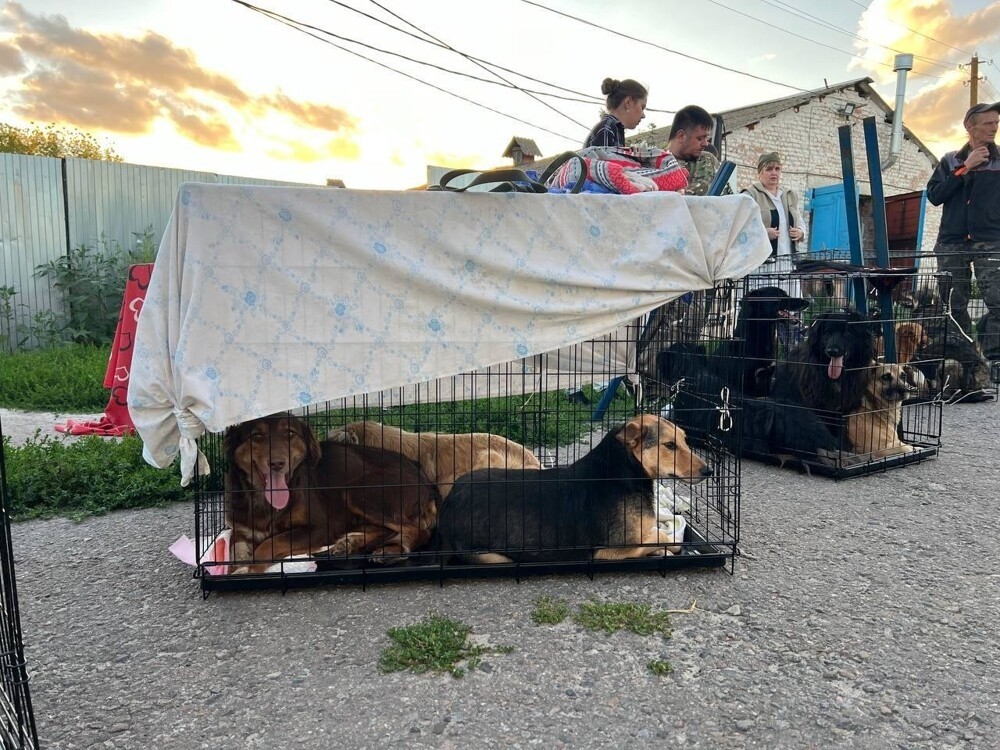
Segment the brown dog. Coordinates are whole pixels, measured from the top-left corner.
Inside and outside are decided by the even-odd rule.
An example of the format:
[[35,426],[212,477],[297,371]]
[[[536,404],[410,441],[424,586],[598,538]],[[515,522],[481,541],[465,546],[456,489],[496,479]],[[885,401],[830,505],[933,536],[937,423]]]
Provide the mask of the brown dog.
[[475,471],[460,477],[442,507],[438,527],[443,549],[480,563],[581,559],[614,560],[668,553],[664,532],[658,530],[652,480],[672,477],[695,484],[712,475],[710,467],[688,447],[683,429],[655,415],[641,414],[608,433],[595,448],[574,463],[546,470],[497,468]]
[[253,420],[228,429],[222,442],[229,466],[225,479],[225,516],[232,531],[232,560],[248,564],[233,572],[261,572],[281,558],[318,552],[332,545],[341,552],[375,552],[383,556],[405,555],[428,541],[436,517],[439,494],[419,466],[401,455],[362,446],[351,446],[326,441],[320,445],[306,422],[285,412]]
[[873,459],[914,452],[913,446],[902,442],[897,433],[902,414],[902,403],[910,392],[903,366],[898,364],[882,364],[877,366],[860,407],[847,415],[847,436],[855,453],[869,456]]
[[374,446],[400,453],[419,464],[423,471],[437,486],[442,498],[447,498],[457,477],[477,469],[519,469],[524,468],[541,469],[540,462],[528,449],[515,442],[500,436],[487,433],[446,434],[442,433],[416,433],[370,421],[352,423],[329,433],[328,438],[336,442]]

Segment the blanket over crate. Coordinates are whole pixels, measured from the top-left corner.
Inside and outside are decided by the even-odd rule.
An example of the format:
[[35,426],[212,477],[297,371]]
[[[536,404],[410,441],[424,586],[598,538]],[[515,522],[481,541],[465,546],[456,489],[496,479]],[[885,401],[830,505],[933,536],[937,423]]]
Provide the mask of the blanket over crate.
[[746,196],[699,198],[659,192],[632,195],[591,195],[367,191],[321,188],[238,186],[190,183],[182,185],[158,254],[137,331],[128,402],[148,463],[165,468],[180,452],[184,484],[193,476],[196,460],[207,471],[194,439],[249,419],[287,409],[431,380],[557,350],[616,330],[668,300],[753,271],[769,256],[770,246],[753,200]]

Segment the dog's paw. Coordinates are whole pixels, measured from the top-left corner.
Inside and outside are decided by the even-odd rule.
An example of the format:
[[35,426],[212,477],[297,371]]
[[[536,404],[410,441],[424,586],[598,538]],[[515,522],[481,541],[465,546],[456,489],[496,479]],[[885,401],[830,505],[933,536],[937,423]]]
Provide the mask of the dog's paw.
[[371,562],[381,565],[396,565],[406,560],[409,550],[399,545],[387,545],[371,552]]

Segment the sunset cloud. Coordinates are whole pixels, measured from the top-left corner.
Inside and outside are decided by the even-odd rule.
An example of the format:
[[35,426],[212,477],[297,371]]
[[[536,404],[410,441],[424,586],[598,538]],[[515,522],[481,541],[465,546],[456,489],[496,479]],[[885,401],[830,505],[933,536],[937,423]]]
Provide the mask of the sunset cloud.
[[[952,0],[874,0],[859,20],[859,35],[875,44],[856,43],[864,58],[855,64],[884,85],[895,80],[895,72],[881,63],[892,63],[896,53],[878,44],[915,54],[914,74],[908,82],[908,95],[904,117],[906,125],[922,140],[930,142],[951,142],[957,147],[966,138],[961,119],[970,102],[968,62],[972,59],[961,50],[982,52],[1000,45],[1000,0],[965,16],[956,15]],[[965,70],[958,70],[959,64],[965,64]],[[1000,81],[993,80],[993,86],[1000,86]]]
[[180,135],[199,145],[231,152],[243,149],[241,133],[260,127],[260,122],[276,115],[294,127],[283,132],[256,134],[275,142],[274,150],[294,151],[299,148],[293,135],[296,129],[314,132],[309,141],[316,141],[316,130],[333,137],[324,149],[302,146],[303,153],[318,153],[324,159],[357,152],[355,119],[344,110],[322,104],[295,100],[280,92],[262,95],[249,94],[231,78],[202,68],[191,50],[176,46],[168,39],[151,31],[136,39],[116,34],[98,34],[71,27],[64,16],[34,15],[19,3],[8,2],[0,12],[0,30],[9,36],[0,45],[0,77],[19,76],[19,82],[7,94],[7,108],[26,121],[64,123],[88,130],[127,135],[150,134],[158,121],[167,121]]

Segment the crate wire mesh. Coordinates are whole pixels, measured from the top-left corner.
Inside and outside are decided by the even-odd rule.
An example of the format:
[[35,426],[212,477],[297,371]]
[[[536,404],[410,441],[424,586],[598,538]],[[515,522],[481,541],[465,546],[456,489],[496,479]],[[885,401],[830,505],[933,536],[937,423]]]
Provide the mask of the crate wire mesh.
[[39,745],[30,696],[23,645],[16,585],[9,515],[10,502],[7,483],[2,424],[0,424],[0,496],[3,519],[0,529],[0,585],[2,592],[0,615],[0,748],[35,748]]
[[[670,417],[670,389],[654,377],[634,375],[644,321],[637,321],[606,336],[554,352],[430,382],[311,406],[294,413],[318,439],[323,461],[315,468],[281,478],[294,460],[310,466],[308,440],[282,422],[273,434],[256,435],[259,459],[247,460],[254,450],[234,448],[236,434],[248,424],[199,440],[213,471],[197,478],[195,545],[204,551],[196,570],[204,590],[297,586],[312,583],[524,574],[541,572],[668,569],[732,564],[739,537],[740,469],[737,455],[715,435],[693,436],[689,453],[680,438],[658,421]],[[634,475],[638,466],[664,477],[653,483],[653,497],[646,497]],[[456,532],[456,521],[479,526],[475,539]],[[254,481],[259,489],[251,502],[241,489]],[[452,520],[449,528],[438,527],[442,516]],[[630,428],[638,413],[647,421]],[[467,472],[485,467],[492,475]],[[460,436],[479,433],[479,442]]]
[[[936,455],[940,445],[943,393],[948,383],[944,310],[917,303],[923,293],[938,288],[941,275],[906,272],[849,272],[831,268],[828,272],[810,273],[778,271],[776,263],[771,272],[748,275],[738,291],[733,336],[744,348],[742,356],[729,362],[733,344],[718,348],[716,360],[687,361],[674,379],[700,382],[713,378],[742,389],[744,397],[735,413],[744,456],[797,467],[843,479],[910,463]],[[679,424],[696,425],[698,415],[690,401],[680,403]],[[856,312],[860,294],[865,296],[873,315],[890,308],[889,316],[870,318]],[[883,289],[892,301],[887,308],[879,305],[876,290]],[[891,330],[895,345],[887,347],[881,333]],[[709,419],[701,418],[700,430],[710,429]]]

